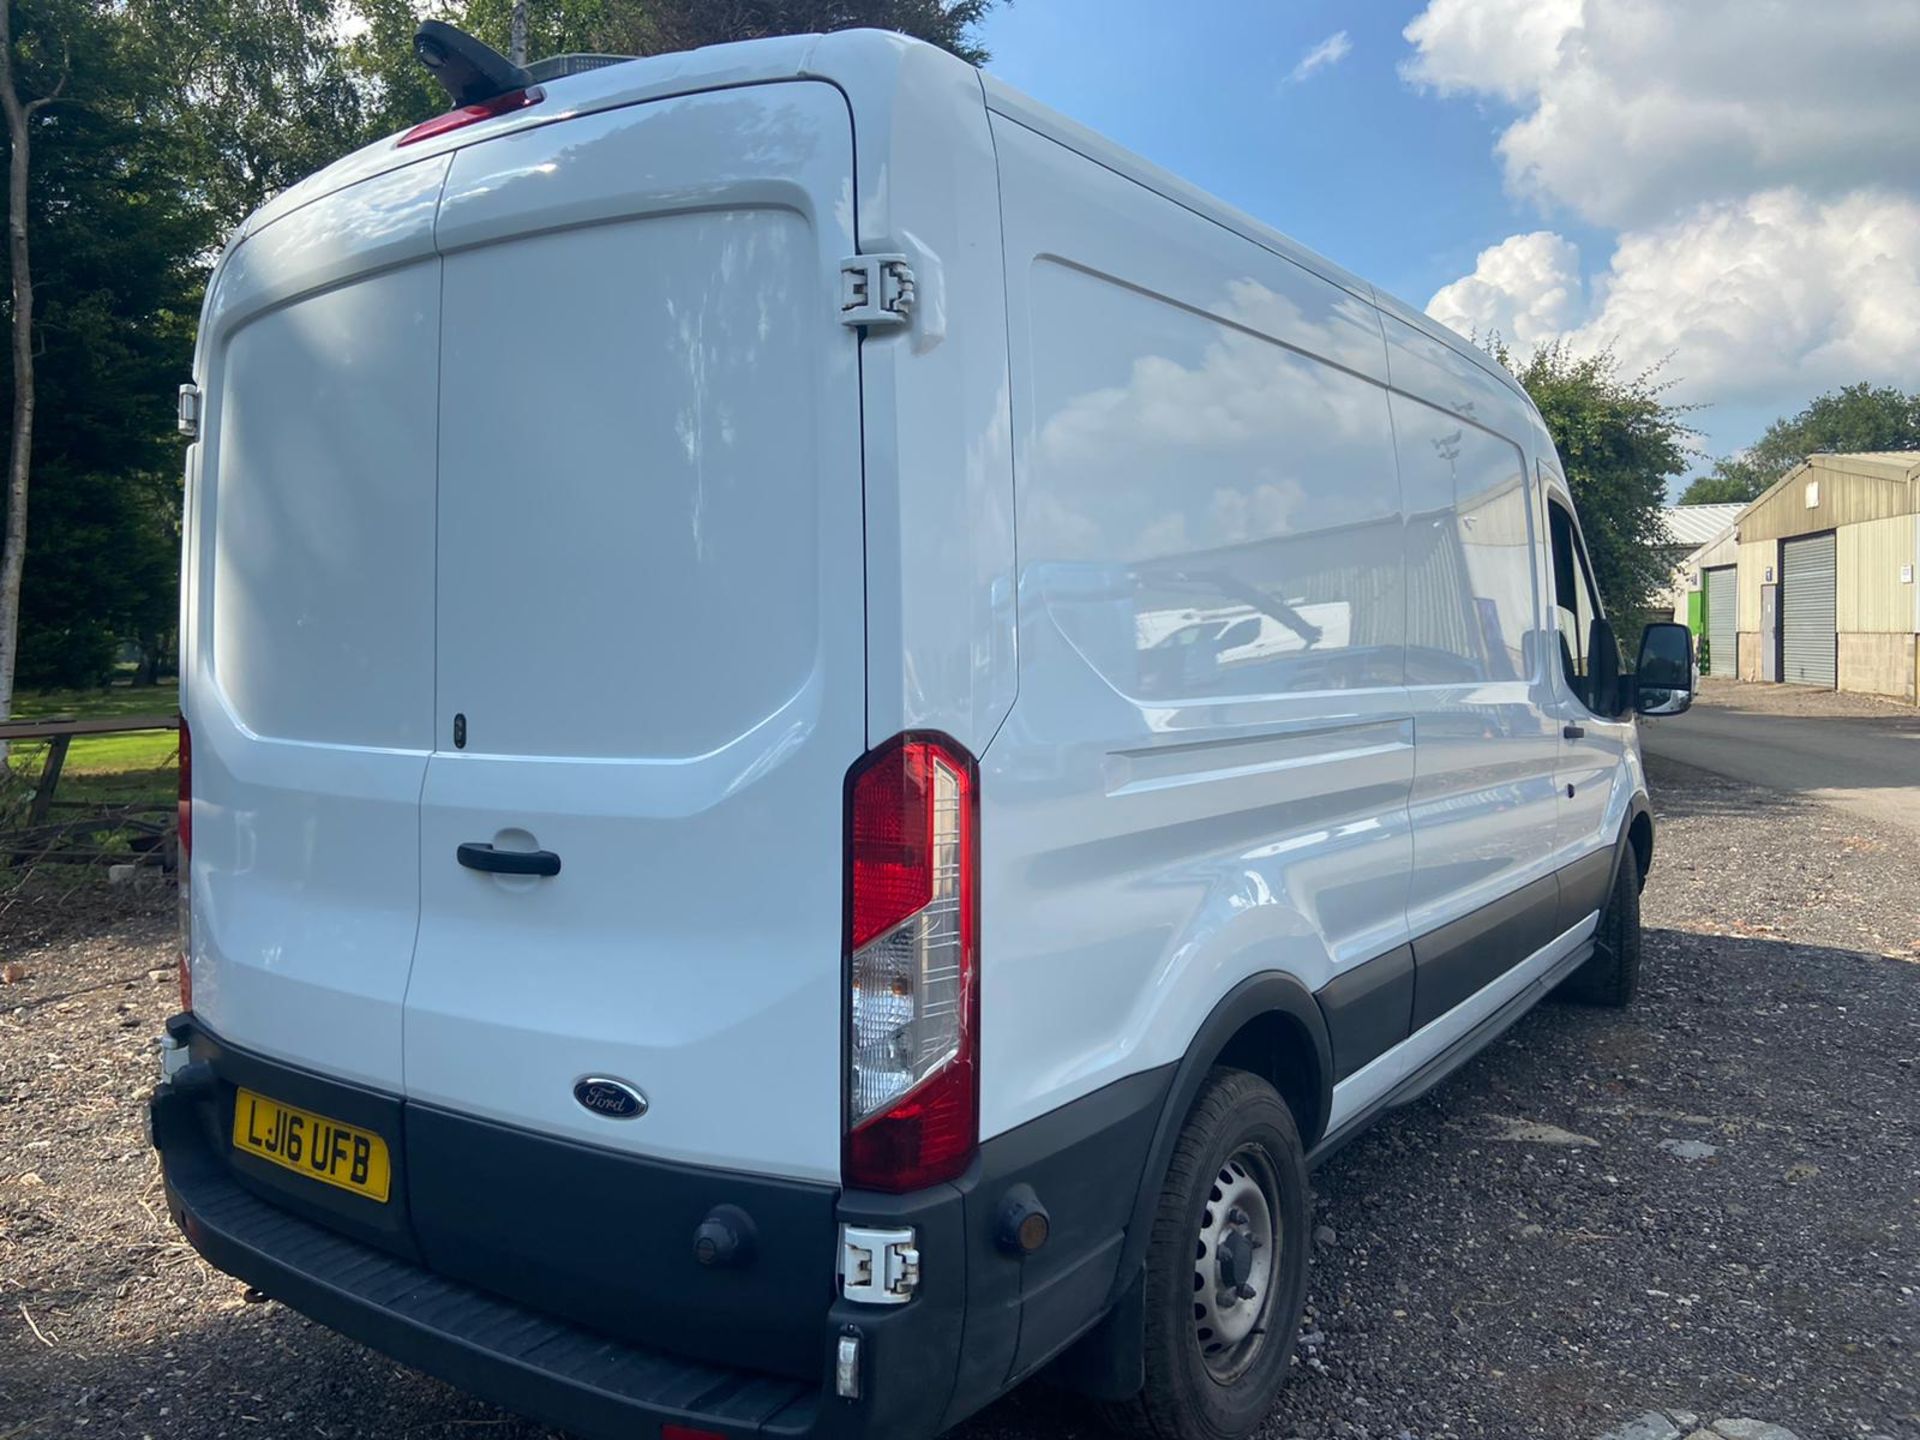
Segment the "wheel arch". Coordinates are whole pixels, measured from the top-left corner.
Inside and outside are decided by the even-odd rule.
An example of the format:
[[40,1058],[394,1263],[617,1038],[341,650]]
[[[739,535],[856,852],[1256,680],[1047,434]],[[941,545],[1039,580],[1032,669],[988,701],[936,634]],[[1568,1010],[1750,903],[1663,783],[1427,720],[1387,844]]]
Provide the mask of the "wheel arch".
[[1304,983],[1289,974],[1272,972],[1247,978],[1224,997],[1201,1024],[1178,1065],[1153,1137],[1122,1253],[1116,1288],[1123,1289],[1143,1260],[1151,1228],[1151,1216],[1180,1131],[1209,1071],[1221,1063],[1253,1072],[1275,1086],[1293,1114],[1304,1150],[1310,1150],[1324,1133],[1330,1112],[1333,1066],[1330,1042],[1321,1010]]
[[1654,827],[1649,800],[1644,794],[1635,794],[1630,802],[1627,823],[1623,828],[1615,859],[1615,872],[1627,852],[1627,847],[1631,846],[1637,863],[1639,887],[1644,889],[1654,856]]
[[1106,1317],[1061,1358],[1054,1372],[1060,1382],[1095,1398],[1117,1400],[1135,1393],[1145,1378],[1142,1366],[1144,1266],[1154,1212],[1179,1134],[1211,1069],[1222,1064],[1249,1070],[1273,1084],[1293,1114],[1304,1152],[1310,1151],[1324,1133],[1331,1109],[1333,1060],[1324,1018],[1312,993],[1299,979],[1279,971],[1250,976],[1226,995],[1202,1022],[1177,1066],[1153,1136],[1125,1236]]

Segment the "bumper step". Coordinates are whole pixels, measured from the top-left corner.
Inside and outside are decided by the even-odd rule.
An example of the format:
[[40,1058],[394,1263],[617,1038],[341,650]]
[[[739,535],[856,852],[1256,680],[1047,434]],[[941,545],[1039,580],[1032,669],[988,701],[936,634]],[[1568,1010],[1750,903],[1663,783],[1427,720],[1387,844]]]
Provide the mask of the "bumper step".
[[[210,1262],[304,1315],[471,1393],[591,1440],[632,1440],[667,1422],[739,1436],[803,1436],[814,1430],[822,1400],[820,1389],[789,1379],[684,1360],[615,1341],[446,1278],[280,1210],[240,1186],[206,1154],[187,1115],[172,1135],[162,1135],[169,1210],[196,1249]],[[156,1107],[156,1128],[167,1127],[163,1104]]]

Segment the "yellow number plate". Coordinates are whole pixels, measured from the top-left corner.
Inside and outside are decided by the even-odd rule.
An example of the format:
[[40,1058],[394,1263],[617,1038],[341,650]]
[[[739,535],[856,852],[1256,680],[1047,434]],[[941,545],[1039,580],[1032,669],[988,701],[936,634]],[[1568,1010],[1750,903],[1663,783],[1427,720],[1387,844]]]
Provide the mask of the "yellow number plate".
[[285,1104],[242,1088],[237,1091],[232,1139],[235,1148],[315,1180],[385,1203],[389,1196],[391,1173],[388,1146],[379,1135]]

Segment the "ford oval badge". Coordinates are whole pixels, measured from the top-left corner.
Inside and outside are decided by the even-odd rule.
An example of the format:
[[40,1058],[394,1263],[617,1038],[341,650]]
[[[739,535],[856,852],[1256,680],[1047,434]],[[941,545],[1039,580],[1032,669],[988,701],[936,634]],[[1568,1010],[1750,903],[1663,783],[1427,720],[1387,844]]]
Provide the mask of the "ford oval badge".
[[614,1119],[631,1119],[645,1116],[650,1103],[637,1088],[621,1080],[600,1076],[587,1076],[577,1082],[573,1090],[574,1097],[582,1107],[595,1114]]

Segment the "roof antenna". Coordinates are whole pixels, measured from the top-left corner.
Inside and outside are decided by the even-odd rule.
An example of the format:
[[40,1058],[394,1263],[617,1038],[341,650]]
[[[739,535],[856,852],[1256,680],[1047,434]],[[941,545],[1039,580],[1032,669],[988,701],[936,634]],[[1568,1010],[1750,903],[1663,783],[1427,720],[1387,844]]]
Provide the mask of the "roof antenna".
[[415,54],[448,93],[455,107],[480,104],[504,94],[526,88],[534,82],[529,72],[472,36],[441,21],[430,19],[422,21],[414,38]]

